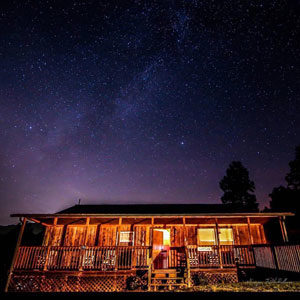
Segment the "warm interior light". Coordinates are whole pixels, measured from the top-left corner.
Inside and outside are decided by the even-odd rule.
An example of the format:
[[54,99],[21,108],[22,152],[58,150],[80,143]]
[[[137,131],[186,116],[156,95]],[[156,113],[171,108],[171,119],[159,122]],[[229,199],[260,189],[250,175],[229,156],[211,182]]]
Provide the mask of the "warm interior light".
[[159,231],[163,233],[163,246],[170,246],[170,230],[168,229],[156,229],[154,230]]
[[215,229],[213,228],[198,228],[198,244],[203,245],[214,245],[215,243]]
[[219,231],[219,240],[221,244],[226,245],[232,245],[233,243],[233,235],[232,228],[220,228]]

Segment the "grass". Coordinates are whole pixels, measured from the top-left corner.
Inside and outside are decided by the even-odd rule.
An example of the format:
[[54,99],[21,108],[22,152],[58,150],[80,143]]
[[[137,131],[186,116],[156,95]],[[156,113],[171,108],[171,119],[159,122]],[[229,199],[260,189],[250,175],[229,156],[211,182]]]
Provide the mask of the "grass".
[[257,282],[251,281],[249,282],[229,283],[211,284],[195,286],[188,289],[183,289],[179,291],[183,292],[249,292],[290,292],[300,292],[300,282]]

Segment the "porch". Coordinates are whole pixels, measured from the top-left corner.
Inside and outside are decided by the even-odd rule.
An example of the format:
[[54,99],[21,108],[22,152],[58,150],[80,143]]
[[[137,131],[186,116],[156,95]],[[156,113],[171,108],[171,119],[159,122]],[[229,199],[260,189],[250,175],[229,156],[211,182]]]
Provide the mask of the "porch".
[[[214,277],[226,276],[237,282],[237,268],[253,268],[258,267],[300,272],[299,246],[287,244],[288,239],[284,223],[285,214],[279,214],[230,213],[232,214],[174,215],[101,215],[97,214],[35,215],[23,215],[22,224],[7,284],[6,290],[17,290],[19,285],[22,291],[31,291],[35,290],[56,291],[88,291],[93,288],[103,291],[118,290],[117,285],[122,290],[126,289],[127,279],[131,277],[138,277],[149,290],[165,286],[171,288],[175,286],[193,286],[193,276],[207,271]],[[35,246],[23,244],[22,238],[27,221],[42,224],[45,229],[42,244]],[[271,221],[277,221],[279,233],[281,232],[283,245],[275,246],[267,243],[263,226]],[[48,279],[54,282],[55,288],[45,286]],[[84,281],[85,287],[81,286]]]
[[72,271],[79,271],[88,272],[92,271],[103,272],[134,270],[176,269],[181,268],[194,270],[195,269],[215,269],[243,267],[258,267],[282,270],[294,272],[300,272],[300,245],[263,245],[241,245],[205,246],[189,245],[186,247],[170,247],[166,253],[167,255],[156,256],[158,262],[154,263],[152,253],[152,247],[142,246],[99,246],[95,247],[77,246],[70,247],[66,246],[20,246],[16,258],[12,271],[53,271],[57,272]]

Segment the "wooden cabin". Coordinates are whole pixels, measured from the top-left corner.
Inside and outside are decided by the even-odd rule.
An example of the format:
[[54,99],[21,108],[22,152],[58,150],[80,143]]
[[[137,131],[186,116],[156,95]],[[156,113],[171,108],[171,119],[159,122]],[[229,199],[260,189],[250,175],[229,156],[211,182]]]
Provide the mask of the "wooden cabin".
[[[53,214],[16,214],[11,216],[21,218],[22,224],[5,291],[38,292],[77,291],[84,292],[142,290],[154,290],[190,287],[204,280],[208,282],[238,282],[238,268],[274,268],[292,269],[300,272],[300,265],[294,257],[300,251],[299,246],[287,245],[288,237],[284,219],[293,213],[261,213],[236,210],[227,205],[202,205],[77,205]],[[27,222],[36,222],[45,227],[43,242],[37,246],[24,246],[22,236]],[[280,246],[273,244],[274,233],[281,237]],[[291,260],[286,262],[287,256]]]

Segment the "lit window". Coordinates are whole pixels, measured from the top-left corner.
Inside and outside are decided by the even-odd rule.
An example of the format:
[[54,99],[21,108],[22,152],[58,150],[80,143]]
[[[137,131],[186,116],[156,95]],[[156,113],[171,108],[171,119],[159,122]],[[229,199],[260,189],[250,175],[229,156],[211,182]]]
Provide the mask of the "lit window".
[[132,231],[121,231],[120,234],[120,243],[129,243],[133,244],[133,240],[134,232]]
[[233,235],[232,228],[219,228],[219,238],[220,244],[225,245],[232,245],[233,243]]
[[214,245],[216,244],[215,239],[215,229],[213,228],[198,228],[198,235],[197,233],[198,240],[198,244],[201,245]]

